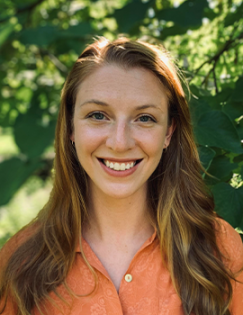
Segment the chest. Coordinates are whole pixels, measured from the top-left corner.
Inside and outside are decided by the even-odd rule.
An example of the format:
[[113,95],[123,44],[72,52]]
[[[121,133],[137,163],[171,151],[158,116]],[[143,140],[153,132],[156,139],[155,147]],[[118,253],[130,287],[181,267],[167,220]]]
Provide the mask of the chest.
[[[97,282],[95,282],[95,278],[83,260],[80,253],[77,255],[74,265],[67,279],[67,284],[79,297],[72,299],[68,294],[64,287],[59,287],[59,294],[68,302],[70,306],[66,305],[53,295],[55,301],[64,314],[75,315],[79,315],[83,314],[88,315],[155,315],[183,315],[182,304],[173,287],[170,275],[168,271],[163,265],[159,249],[154,248],[152,251],[142,251],[135,256],[130,263],[121,278],[118,292],[114,282],[97,256],[92,253],[87,253],[87,260],[91,263],[97,277]],[[56,308],[52,306],[48,306],[49,314],[56,315],[60,314]]]
[[119,250],[116,248],[110,249],[109,247],[109,249],[101,251],[99,251],[96,255],[101,263],[100,268],[101,273],[103,268],[107,271],[109,277],[116,289],[118,293],[119,291],[120,285],[123,279],[124,278],[127,282],[131,282],[132,280],[132,276],[130,276],[127,272],[136,252],[123,250],[123,251]]

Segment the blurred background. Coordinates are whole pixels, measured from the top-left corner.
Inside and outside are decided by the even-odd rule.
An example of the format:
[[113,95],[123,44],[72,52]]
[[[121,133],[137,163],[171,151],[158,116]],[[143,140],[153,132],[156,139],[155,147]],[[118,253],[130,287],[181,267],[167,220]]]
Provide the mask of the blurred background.
[[201,160],[205,168],[213,177],[202,174],[215,197],[216,212],[240,232],[243,230],[243,60],[243,2],[238,0],[78,0],[0,0],[0,231],[0,248],[7,239],[34,217],[47,201],[52,185],[51,174],[54,155],[53,143],[56,121],[60,100],[60,94],[65,78],[81,51],[96,36],[104,36],[112,40],[119,34],[124,34],[134,38],[141,38],[150,42],[164,45],[185,77],[191,91],[190,104],[195,134]]

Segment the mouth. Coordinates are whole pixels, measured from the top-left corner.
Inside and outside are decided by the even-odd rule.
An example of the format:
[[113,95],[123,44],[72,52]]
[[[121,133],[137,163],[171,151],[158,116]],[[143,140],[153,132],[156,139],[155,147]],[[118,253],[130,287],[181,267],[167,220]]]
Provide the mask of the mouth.
[[143,160],[141,159],[135,160],[127,162],[122,162],[112,161],[104,159],[99,158],[97,159],[107,167],[113,170],[118,171],[118,172],[127,170],[132,168],[138,164]]

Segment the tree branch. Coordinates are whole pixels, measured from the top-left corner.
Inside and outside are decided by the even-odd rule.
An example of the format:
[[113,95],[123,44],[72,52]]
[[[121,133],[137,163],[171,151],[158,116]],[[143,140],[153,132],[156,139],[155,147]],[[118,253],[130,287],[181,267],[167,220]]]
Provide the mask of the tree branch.
[[212,72],[213,70],[213,74],[215,89],[217,95],[219,91],[219,89],[218,91],[217,80],[215,71],[216,63],[215,61],[213,69]]
[[41,49],[39,49],[39,52],[42,57],[44,56],[48,56],[53,64],[54,64],[56,68],[57,68],[66,75],[68,73],[68,69],[57,57],[45,50]]
[[207,84],[209,76],[210,76],[211,72],[213,73],[214,82],[216,93],[217,95],[219,91],[218,89],[217,80],[215,71],[217,60],[215,60],[213,66],[205,77],[202,83],[202,86],[205,82],[205,86]]
[[68,68],[62,63],[60,61],[57,57],[50,53],[47,53],[50,59],[55,66],[62,72],[66,74],[68,73]]
[[[202,63],[195,71],[192,78],[188,81],[190,82],[197,74],[205,64],[209,64],[213,62],[217,62],[220,57],[224,52],[229,50],[233,44],[237,43],[235,42],[243,38],[243,32],[240,33],[237,37],[233,38],[234,32],[236,27],[235,27],[230,37],[230,38],[220,50],[213,56],[207,60]],[[210,71],[211,72],[212,68]]]
[[210,75],[213,70],[213,68],[210,69],[210,70],[204,78],[204,79],[201,84],[201,85],[205,84],[206,87],[208,80],[208,79]]

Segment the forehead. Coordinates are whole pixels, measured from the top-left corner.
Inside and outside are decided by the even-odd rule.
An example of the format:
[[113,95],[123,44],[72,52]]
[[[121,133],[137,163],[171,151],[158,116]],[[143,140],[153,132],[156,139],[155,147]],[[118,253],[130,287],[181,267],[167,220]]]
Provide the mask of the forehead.
[[106,65],[97,69],[88,76],[84,80],[80,85],[77,92],[76,105],[88,99],[96,99],[113,104],[115,102],[119,102],[123,104],[129,103],[130,107],[133,103],[134,106],[149,103],[156,103],[156,105],[167,106],[167,97],[165,88],[156,76],[156,75],[144,68],[132,68],[128,69],[115,65]]

